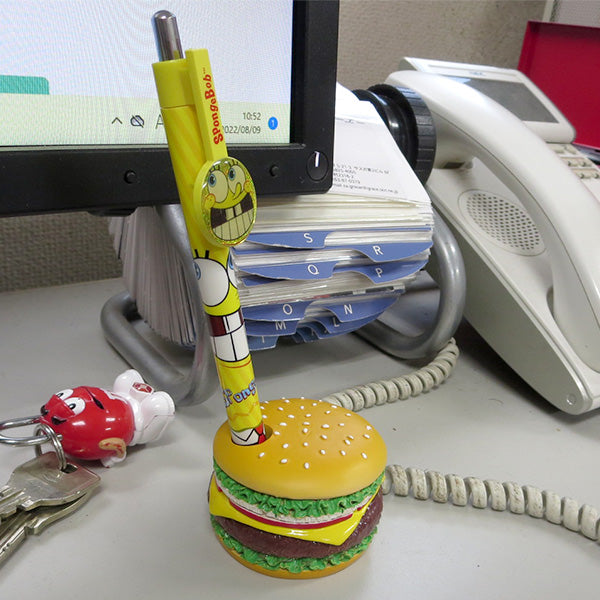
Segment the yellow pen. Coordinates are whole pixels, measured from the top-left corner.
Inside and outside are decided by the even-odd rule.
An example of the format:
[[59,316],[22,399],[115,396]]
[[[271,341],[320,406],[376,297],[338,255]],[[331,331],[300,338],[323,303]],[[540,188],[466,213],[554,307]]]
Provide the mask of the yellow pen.
[[256,194],[250,174],[241,162],[228,156],[209,57],[206,48],[182,51],[175,16],[167,11],[159,11],[152,17],[160,62],[153,64],[154,76],[171,158],[204,308],[210,323],[211,336],[215,359],[233,442],[243,445],[257,444],[265,441],[265,433],[249,348],[228,248],[243,241],[248,235],[254,223],[256,212]]

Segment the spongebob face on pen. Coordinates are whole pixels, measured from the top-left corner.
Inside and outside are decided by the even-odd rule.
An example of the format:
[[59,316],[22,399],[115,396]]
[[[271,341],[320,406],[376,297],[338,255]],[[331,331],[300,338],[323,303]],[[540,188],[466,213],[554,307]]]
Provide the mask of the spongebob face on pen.
[[203,184],[201,198],[202,212],[207,229],[212,233],[218,243],[226,245],[234,245],[244,240],[250,232],[255,219],[256,211],[256,195],[253,183],[249,173],[242,163],[233,158],[228,157],[216,161],[210,168]]

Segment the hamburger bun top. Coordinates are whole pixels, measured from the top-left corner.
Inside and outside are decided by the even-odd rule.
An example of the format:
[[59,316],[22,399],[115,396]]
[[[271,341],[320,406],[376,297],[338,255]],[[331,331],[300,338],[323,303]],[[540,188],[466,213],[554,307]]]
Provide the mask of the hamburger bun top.
[[366,487],[379,477],[384,470],[387,458],[385,443],[376,430],[361,416],[349,410],[325,402],[306,399],[283,399],[260,403],[268,438],[265,442],[250,447],[232,443],[228,421],[222,424],[214,437],[213,452],[215,461],[226,474],[246,487],[265,494],[289,499],[323,499],[348,495]]

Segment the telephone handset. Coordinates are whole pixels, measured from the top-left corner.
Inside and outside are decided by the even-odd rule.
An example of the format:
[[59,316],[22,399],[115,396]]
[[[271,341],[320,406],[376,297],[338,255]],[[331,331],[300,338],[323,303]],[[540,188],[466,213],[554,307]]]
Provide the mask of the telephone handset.
[[[512,112],[481,92],[444,75],[415,71],[399,71],[388,76],[387,85],[412,89],[422,97],[432,114],[437,134],[435,166],[427,184],[434,203],[457,237],[466,264],[467,280],[466,316],[505,361],[549,401],[567,412],[581,413],[600,405],[600,237],[600,201],[545,141]],[[561,117],[561,134],[564,136],[566,120],[555,108],[549,121]],[[567,142],[571,139],[548,139],[554,142]]]

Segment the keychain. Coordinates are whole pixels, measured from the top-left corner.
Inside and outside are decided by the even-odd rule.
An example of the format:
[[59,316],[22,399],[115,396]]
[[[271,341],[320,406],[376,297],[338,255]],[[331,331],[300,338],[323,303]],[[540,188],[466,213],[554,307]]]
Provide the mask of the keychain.
[[[36,457],[14,468],[6,484],[0,488],[0,566],[30,534],[38,534],[51,524],[71,514],[86,503],[100,483],[100,476],[81,465],[68,460],[67,456],[87,460],[99,460],[106,468],[124,460],[127,446],[157,441],[174,416],[174,402],[167,392],[156,391],[144,381],[136,370],[128,370],[117,377],[111,390],[88,386],[80,386],[56,392],[42,407],[39,415],[0,422],[0,443],[15,446],[34,446]],[[34,435],[29,437],[10,437],[4,434],[4,430],[35,424]],[[52,443],[53,451],[41,453],[41,445]]]
[[[125,459],[127,447],[152,442],[158,440],[174,416],[175,407],[172,398],[165,392],[155,390],[145,382],[138,372],[132,369],[126,371],[117,377],[111,390],[88,386],[81,386],[65,389],[56,393],[42,406],[40,415],[0,423],[0,431],[7,428],[39,423],[55,431],[59,438],[64,452],[74,458],[86,460],[100,460],[105,467],[109,467]],[[0,443],[19,445],[30,445],[42,443],[46,438],[9,438],[0,434]]]

